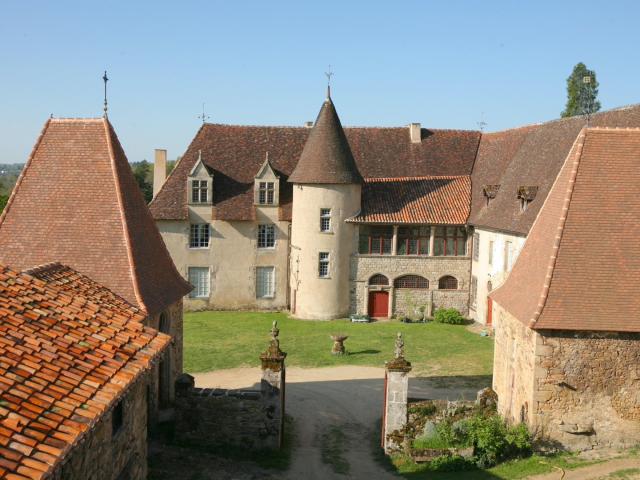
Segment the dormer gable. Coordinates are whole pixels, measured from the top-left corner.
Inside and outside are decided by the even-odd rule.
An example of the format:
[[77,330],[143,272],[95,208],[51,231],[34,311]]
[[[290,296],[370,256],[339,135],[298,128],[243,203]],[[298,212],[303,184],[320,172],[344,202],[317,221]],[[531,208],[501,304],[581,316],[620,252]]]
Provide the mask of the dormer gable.
[[200,151],[196,162],[190,172],[187,179],[188,200],[189,204],[211,204],[213,197],[213,173],[209,168],[202,160],[202,153]]
[[276,173],[269,160],[268,152],[267,151],[265,160],[254,179],[254,204],[258,206],[279,206],[280,177]]

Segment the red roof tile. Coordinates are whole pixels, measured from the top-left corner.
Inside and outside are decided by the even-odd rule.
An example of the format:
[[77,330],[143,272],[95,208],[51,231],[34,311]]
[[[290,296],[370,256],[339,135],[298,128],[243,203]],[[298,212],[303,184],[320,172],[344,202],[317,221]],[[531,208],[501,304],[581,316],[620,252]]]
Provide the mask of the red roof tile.
[[506,282],[491,295],[493,299],[522,322],[536,329],[640,332],[640,251],[637,240],[640,235],[640,224],[637,220],[640,203],[638,188],[640,181],[640,129],[621,129],[587,128],[578,138],[536,220],[515,265]]
[[469,214],[471,198],[471,181],[469,176],[445,176],[437,177],[374,178],[365,180],[362,193],[362,212],[347,221],[357,223],[434,224],[465,224]]
[[62,460],[143,373],[150,369],[155,358],[169,345],[171,338],[141,324],[143,316],[138,309],[110,308],[104,302],[96,302],[83,295],[96,287],[94,283],[77,291],[42,281],[32,276],[18,273],[0,264],[0,448],[0,468],[19,474],[35,475],[34,470],[51,473]]
[[[213,170],[213,217],[222,220],[254,220],[253,188],[255,176],[263,164],[266,151],[274,169],[280,177],[280,220],[291,220],[292,185],[287,180],[297,164],[311,129],[302,127],[241,126],[206,124],[201,127],[185,153],[149,207],[155,220],[187,220],[187,177],[202,151],[202,161]],[[408,127],[394,128],[353,128],[345,127],[344,131],[360,174],[365,178],[470,175],[480,139],[480,132],[455,130],[436,130],[422,129],[422,142],[411,143]]]
[[60,261],[87,275],[150,314],[158,313],[182,297],[191,288],[177,272],[143,199],[113,128],[106,119],[50,119],[46,124],[0,218],[0,261],[20,269],[55,261]]

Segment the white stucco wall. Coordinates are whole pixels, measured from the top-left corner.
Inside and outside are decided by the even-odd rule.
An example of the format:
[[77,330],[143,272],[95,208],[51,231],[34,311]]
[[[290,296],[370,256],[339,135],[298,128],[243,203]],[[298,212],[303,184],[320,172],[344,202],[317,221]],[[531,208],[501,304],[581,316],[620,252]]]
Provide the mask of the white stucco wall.
[[[345,223],[346,219],[356,214],[360,209],[361,185],[295,185],[293,196],[291,247],[291,302],[295,317],[307,319],[328,319],[344,317],[349,313],[350,294],[349,289],[350,265],[350,257],[357,247],[356,228],[353,224]],[[329,278],[320,278],[318,272],[319,252],[330,252]],[[320,232],[320,208],[331,208],[331,232]]]
[[[472,259],[472,277],[477,277],[477,288],[476,305],[470,305],[469,312],[470,317],[483,324],[487,322],[487,306],[488,282],[492,283],[492,289],[496,288],[504,282],[522,248],[526,237],[522,235],[517,235],[479,228],[473,232],[479,234],[479,260]],[[505,267],[505,251],[508,242],[510,242],[511,262],[510,268]],[[490,265],[489,261],[489,248],[493,240],[493,257]]]

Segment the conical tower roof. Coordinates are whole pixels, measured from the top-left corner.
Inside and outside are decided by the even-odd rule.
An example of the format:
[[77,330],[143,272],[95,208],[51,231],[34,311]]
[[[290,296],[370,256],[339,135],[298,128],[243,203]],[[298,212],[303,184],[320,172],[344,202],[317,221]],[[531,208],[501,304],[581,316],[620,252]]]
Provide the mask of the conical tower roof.
[[343,184],[362,183],[362,177],[359,172],[336,110],[330,96],[328,95],[320,110],[314,126],[310,133],[296,167],[289,178],[289,182],[308,184]]

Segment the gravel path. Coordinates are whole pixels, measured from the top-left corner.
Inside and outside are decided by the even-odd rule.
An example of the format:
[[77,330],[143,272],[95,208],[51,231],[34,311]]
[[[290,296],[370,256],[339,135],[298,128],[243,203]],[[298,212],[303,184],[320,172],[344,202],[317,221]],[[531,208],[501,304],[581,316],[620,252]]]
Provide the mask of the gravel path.
[[[384,369],[371,367],[344,366],[317,369],[287,368],[286,412],[294,418],[297,438],[292,466],[281,478],[294,480],[335,479],[378,479],[383,480],[400,478],[376,462],[374,455],[375,443],[380,437],[380,419],[382,415]],[[260,376],[260,368],[237,368],[194,375],[198,387],[240,388],[257,386]],[[418,398],[441,398],[458,399],[462,396],[472,399],[479,387],[475,385],[455,388],[435,388],[428,380],[416,378],[410,380],[410,396]]]

